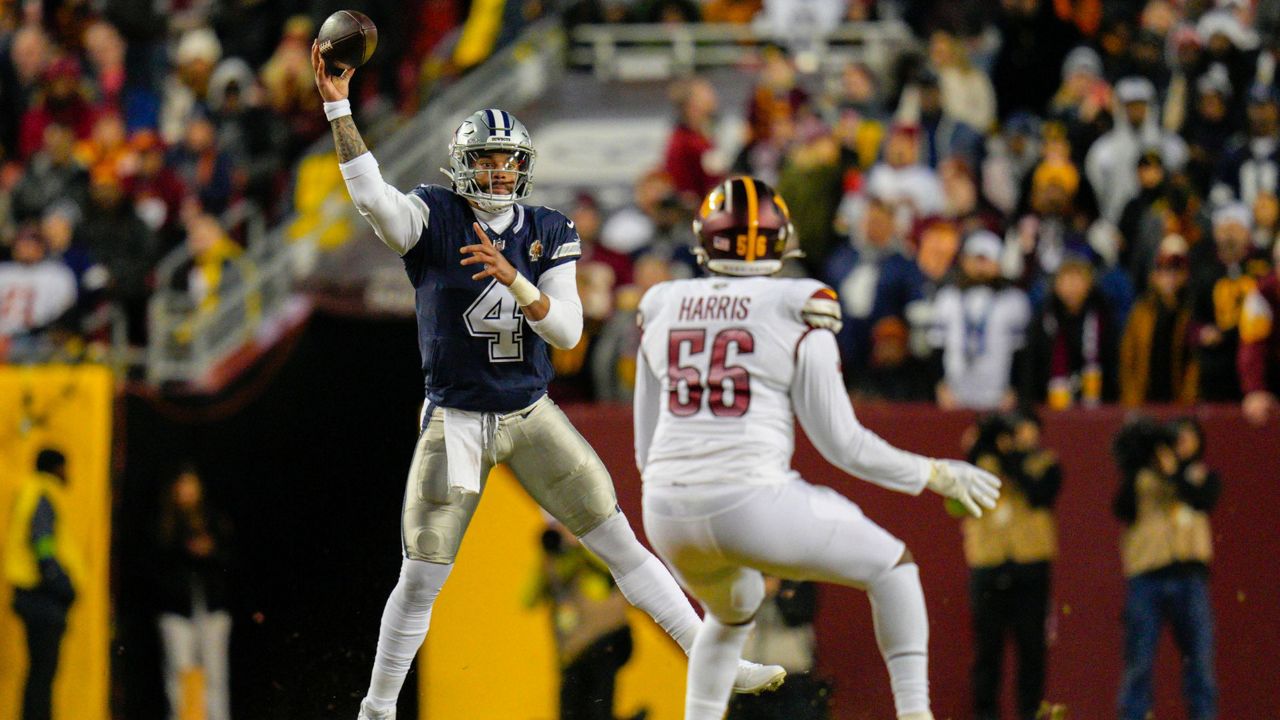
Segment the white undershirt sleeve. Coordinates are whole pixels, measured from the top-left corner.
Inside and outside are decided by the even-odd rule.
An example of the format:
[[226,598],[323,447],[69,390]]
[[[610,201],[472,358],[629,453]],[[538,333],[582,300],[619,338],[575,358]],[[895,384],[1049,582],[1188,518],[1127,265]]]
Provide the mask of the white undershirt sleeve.
[[636,464],[638,469],[642,474],[647,461],[648,453],[661,409],[661,383],[649,365],[643,351],[637,351],[635,384],[633,398],[633,424]]
[[583,327],[583,311],[576,284],[576,262],[567,262],[542,273],[537,284],[539,290],[549,299],[549,309],[543,319],[536,321],[526,318],[530,327],[552,346],[562,349],[574,348],[580,340]]
[[389,247],[403,256],[417,243],[428,222],[429,211],[422,199],[412,194],[401,193],[398,189],[383,181],[377,162],[371,152],[366,152],[339,166],[353,203],[361,214],[370,224],[379,238]]
[[791,398],[795,412],[805,432],[824,458],[844,471],[885,488],[914,495],[924,490],[930,471],[929,459],[894,447],[860,424],[854,414],[839,368],[839,354],[834,335],[828,331],[819,330],[808,333],[801,341],[797,350],[796,372],[791,389]]

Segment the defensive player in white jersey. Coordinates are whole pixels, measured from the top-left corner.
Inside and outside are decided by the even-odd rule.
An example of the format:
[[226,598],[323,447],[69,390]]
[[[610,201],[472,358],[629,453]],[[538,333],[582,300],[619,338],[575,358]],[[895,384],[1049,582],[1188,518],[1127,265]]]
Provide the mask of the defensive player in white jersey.
[[642,332],[634,405],[636,457],[644,482],[644,522],[651,544],[708,612],[690,655],[685,720],[720,720],[727,707],[735,666],[764,593],[762,573],[793,579],[826,581],[866,589],[871,599],[877,641],[888,669],[898,717],[903,720],[929,720],[926,610],[917,568],[905,544],[865,517],[857,505],[829,488],[806,483],[789,467],[794,444],[793,414],[826,459],[843,470],[889,489],[916,495],[926,487],[963,503],[975,516],[996,504],[1000,482],[995,476],[960,461],[930,459],[894,448],[856,421],[843,383],[834,333],[842,322],[835,292],[815,280],[769,278],[779,270],[792,232],[786,204],[765,183],[746,176],[728,179],[706,196],[694,224],[708,278],[666,282],[651,288],[640,304]]

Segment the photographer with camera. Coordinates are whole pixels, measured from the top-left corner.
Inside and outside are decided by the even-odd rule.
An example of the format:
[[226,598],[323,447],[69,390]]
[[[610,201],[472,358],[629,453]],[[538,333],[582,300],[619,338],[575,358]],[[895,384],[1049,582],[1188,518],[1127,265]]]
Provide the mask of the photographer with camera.
[[1021,720],[1032,720],[1042,704],[1046,671],[1046,619],[1049,609],[1051,564],[1057,553],[1056,524],[1051,510],[1061,487],[1061,472],[1056,455],[1040,446],[1040,421],[1031,413],[1010,413],[985,416],[979,423],[969,451],[969,462],[1000,476],[1004,483],[996,508],[979,518],[966,517],[962,524],[966,560],[971,569],[971,604],[975,642],[975,658],[972,673],[975,719],[993,720],[999,716],[999,687],[1006,634],[1012,634],[1018,654],[1016,716]]
[[1182,657],[1184,688],[1190,720],[1210,720],[1216,717],[1217,692],[1213,661],[1213,615],[1208,590],[1208,566],[1212,556],[1212,533],[1207,513],[1215,507],[1220,490],[1219,478],[1202,463],[1203,434],[1194,420],[1181,420],[1168,427],[1145,417],[1126,424],[1113,441],[1113,452],[1123,477],[1114,502],[1114,514],[1127,525],[1121,540],[1121,555],[1128,586],[1124,615],[1125,637],[1125,667],[1119,699],[1120,720],[1144,720],[1152,706],[1152,672],[1162,624],[1168,622]]

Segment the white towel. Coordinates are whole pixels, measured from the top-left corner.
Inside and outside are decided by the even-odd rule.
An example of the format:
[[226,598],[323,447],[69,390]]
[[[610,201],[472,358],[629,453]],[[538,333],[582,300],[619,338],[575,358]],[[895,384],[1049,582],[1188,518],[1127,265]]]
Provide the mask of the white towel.
[[439,408],[443,413],[447,467],[450,489],[470,493],[479,493],[483,451],[486,443],[484,413],[445,408]]

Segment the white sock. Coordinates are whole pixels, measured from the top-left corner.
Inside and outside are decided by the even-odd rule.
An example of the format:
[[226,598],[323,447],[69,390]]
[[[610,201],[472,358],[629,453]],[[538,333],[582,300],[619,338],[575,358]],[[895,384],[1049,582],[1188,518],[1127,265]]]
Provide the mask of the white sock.
[[664,565],[638,541],[624,515],[619,512],[580,538],[581,542],[608,566],[621,592],[632,605],[644,611],[689,654],[702,623],[679,586]]
[[897,713],[900,718],[930,711],[928,688],[928,620],[918,567],[913,563],[896,566],[877,580],[868,588],[873,614],[876,639],[888,670]]
[[367,699],[376,710],[394,707],[411,663],[422,644],[428,631],[432,607],[454,564],[433,563],[405,558],[403,562],[398,582],[388,599],[382,616],[378,644]]
[[702,629],[698,634],[690,655],[688,669],[685,720],[721,720],[726,713],[740,656],[754,623],[739,625],[724,625],[708,614]]

